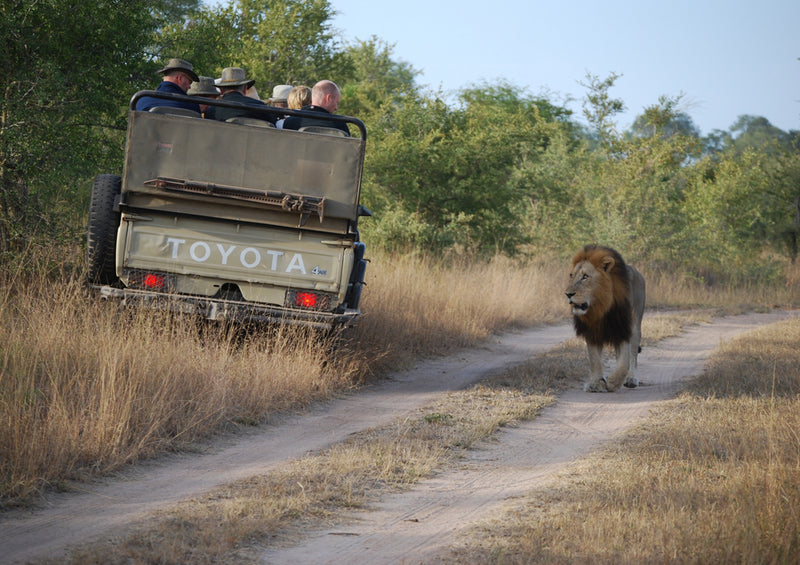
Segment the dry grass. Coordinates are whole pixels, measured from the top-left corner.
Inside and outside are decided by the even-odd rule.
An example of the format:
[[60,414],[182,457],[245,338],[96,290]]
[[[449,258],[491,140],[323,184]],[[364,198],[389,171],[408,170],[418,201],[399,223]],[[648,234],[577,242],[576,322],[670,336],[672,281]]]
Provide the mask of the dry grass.
[[527,327],[563,320],[567,313],[565,302],[560,300],[565,274],[549,265],[524,264],[499,256],[489,262],[445,262],[411,255],[403,256],[378,255],[374,257],[368,271],[369,278],[362,306],[365,313],[355,332],[359,348],[365,351],[383,350],[388,353],[386,365],[395,369],[399,361],[443,353],[456,348],[474,345],[494,333],[514,327]]
[[[289,462],[273,472],[228,485],[199,500],[174,507],[133,534],[110,545],[104,544],[83,547],[70,557],[70,563],[182,562],[203,563],[230,562],[255,562],[265,546],[279,546],[296,543],[307,529],[345,524],[350,510],[367,507],[387,493],[404,489],[457,462],[463,453],[507,425],[534,418],[542,408],[555,401],[554,392],[583,376],[586,363],[583,343],[575,339],[540,355],[530,361],[463,391],[455,392],[420,410],[417,416],[400,420],[384,427],[365,431],[320,453]],[[697,317],[689,315],[652,316],[643,329],[646,340],[651,343],[678,333],[683,325],[695,323]]]
[[525,501],[471,535],[467,546],[453,552],[448,561],[478,563],[795,563],[800,552],[800,331],[800,319],[763,328],[720,349],[702,377],[698,378],[690,389],[617,444],[579,465],[550,488],[532,493]]
[[747,282],[736,285],[708,284],[667,270],[654,272],[643,271],[647,284],[647,308],[685,309],[690,308],[712,308],[724,314],[731,315],[752,311],[762,311],[769,308],[787,308],[796,307],[800,302],[800,262],[794,265],[788,264],[785,269],[785,285],[766,285]]
[[[0,486],[8,504],[24,499],[45,486],[66,487],[66,481],[113,470],[127,463],[170,449],[177,449],[232,424],[262,421],[269,414],[297,407],[327,396],[347,383],[358,367],[346,362],[325,366],[328,353],[320,340],[303,332],[284,328],[266,337],[258,334],[243,338],[223,328],[206,328],[200,333],[192,320],[171,317],[161,313],[119,313],[113,306],[89,301],[75,281],[54,289],[55,295],[29,292],[6,301],[0,308],[0,366],[2,370],[0,408]],[[70,307],[51,308],[56,303]]]
[[368,507],[386,493],[400,491],[452,464],[468,449],[500,428],[513,422],[534,417],[539,410],[555,399],[550,393],[553,383],[561,379],[540,365],[536,376],[518,371],[504,375],[500,379],[451,394],[419,411],[417,415],[378,429],[367,430],[322,452],[289,462],[272,472],[228,485],[199,500],[175,506],[131,535],[114,543],[88,546],[75,551],[67,562],[107,564],[138,562],[196,563],[255,562],[265,546],[279,546],[296,543],[308,528],[347,523],[349,510]]
[[[245,334],[151,312],[122,313],[88,295],[80,283],[83,275],[67,260],[45,256],[28,258],[24,268],[0,271],[0,507],[26,503],[47,488],[70,488],[70,481],[109,472],[126,464],[169,450],[180,449],[231,426],[263,422],[285,410],[293,410],[353,387],[422,356],[433,355],[478,343],[496,331],[565,319],[567,312],[561,296],[565,269],[564,265],[522,264],[500,256],[489,263],[441,261],[413,256],[393,257],[373,256],[363,303],[365,314],[357,327],[345,333],[335,351],[321,337],[293,329],[255,330]],[[738,300],[727,294],[722,300],[703,304],[711,307],[752,302],[749,296]],[[649,292],[654,304],[664,304],[658,287]]]
[[[235,423],[258,423],[281,411],[295,409],[359,384],[367,377],[421,355],[429,355],[478,342],[491,333],[510,326],[552,321],[560,309],[550,300],[556,280],[543,269],[518,267],[507,261],[447,268],[427,260],[408,258],[374,260],[362,323],[343,338],[336,352],[321,337],[297,329],[253,330],[246,335],[154,312],[121,313],[89,296],[75,275],[48,276],[49,261],[43,260],[26,274],[6,274],[0,293],[0,505],[16,504],[29,499],[46,487],[69,488],[68,481],[114,470],[125,464],[167,450],[178,449]],[[508,301],[509,294],[531,306],[523,310]]]

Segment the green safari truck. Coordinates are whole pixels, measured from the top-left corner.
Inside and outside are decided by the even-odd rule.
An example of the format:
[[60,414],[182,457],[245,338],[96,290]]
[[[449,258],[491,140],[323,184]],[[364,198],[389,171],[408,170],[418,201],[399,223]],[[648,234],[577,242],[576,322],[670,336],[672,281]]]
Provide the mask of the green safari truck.
[[[197,98],[142,90],[131,99],[123,175],[99,174],[93,184],[87,233],[87,266],[89,282],[103,297],[123,304],[195,313],[212,320],[273,321],[331,328],[352,323],[357,318],[366,265],[365,246],[359,239],[358,219],[371,215],[359,202],[367,130],[359,119],[332,115],[330,120],[347,124],[353,135],[344,137],[340,129],[319,127],[296,131],[277,129],[266,120],[270,115],[310,115],[306,112],[268,107],[257,109],[266,119],[249,118],[233,118],[227,122],[204,119],[188,110],[159,106],[147,112],[133,110],[141,96],[197,102]],[[208,100],[212,105],[238,107],[238,103]]]

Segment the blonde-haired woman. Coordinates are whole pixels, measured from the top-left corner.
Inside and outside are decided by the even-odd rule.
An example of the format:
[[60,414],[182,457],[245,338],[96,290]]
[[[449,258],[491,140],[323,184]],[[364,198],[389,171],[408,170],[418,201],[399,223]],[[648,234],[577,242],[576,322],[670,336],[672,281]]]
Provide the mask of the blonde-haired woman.
[[302,109],[303,107],[311,105],[312,95],[312,88],[301,85],[299,86],[295,86],[290,92],[288,96],[288,107],[291,109]]

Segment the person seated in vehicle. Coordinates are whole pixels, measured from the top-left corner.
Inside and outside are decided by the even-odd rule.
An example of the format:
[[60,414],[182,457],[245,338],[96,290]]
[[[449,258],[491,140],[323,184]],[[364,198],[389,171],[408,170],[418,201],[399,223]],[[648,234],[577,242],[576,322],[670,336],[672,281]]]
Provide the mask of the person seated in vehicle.
[[[255,108],[264,108],[268,107],[264,102],[247,96],[245,91],[254,85],[255,80],[246,78],[245,70],[235,67],[229,67],[222,70],[221,78],[214,82],[221,93],[221,100],[240,103]],[[212,118],[222,122],[234,117],[241,117],[254,118],[275,124],[275,117],[269,114],[250,111],[245,108],[230,108],[218,106],[211,106],[206,114],[206,118]]]
[[[300,86],[290,87],[290,89],[286,95],[286,104],[282,107],[289,107],[287,108],[299,110],[306,106],[311,105],[311,88],[301,85]],[[286,116],[277,120],[276,125],[277,127],[282,129]]]
[[[318,82],[313,86],[311,94],[311,105],[305,106],[301,109],[322,114],[331,115],[337,110],[341,96],[339,88],[335,83],[329,80],[323,80]],[[311,126],[335,128],[344,131],[348,137],[350,135],[349,130],[345,123],[328,120],[323,117],[319,118],[312,118],[296,116],[290,116],[283,122],[283,129],[292,130],[298,130],[302,128]]]
[[[192,63],[178,58],[171,58],[163,68],[156,72],[163,75],[163,79],[155,91],[184,95],[193,82],[198,81],[199,77],[194,71]],[[148,111],[154,107],[170,107],[187,109],[200,114],[201,110],[199,104],[146,96],[139,99],[136,104],[136,111]]]
[[300,85],[294,87],[289,94],[287,102],[290,109],[301,109],[312,104],[312,89],[304,85]]
[[[216,88],[213,77],[200,76],[198,81],[192,82],[191,86],[187,92],[188,95],[206,98],[217,99],[220,95],[220,91]],[[210,105],[201,103],[199,105],[204,117]]]
[[273,87],[272,95],[267,101],[269,105],[281,108],[287,108],[288,104],[288,96],[293,88],[291,85],[277,85]]

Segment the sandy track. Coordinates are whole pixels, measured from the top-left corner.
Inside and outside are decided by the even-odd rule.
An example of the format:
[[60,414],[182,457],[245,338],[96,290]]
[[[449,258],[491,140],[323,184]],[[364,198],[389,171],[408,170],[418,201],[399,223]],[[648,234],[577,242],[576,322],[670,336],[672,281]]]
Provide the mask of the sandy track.
[[472,452],[465,466],[423,482],[410,492],[391,496],[371,511],[354,514],[359,521],[353,526],[319,532],[301,546],[284,550],[268,550],[262,553],[262,562],[273,564],[337,564],[368,563],[372,565],[431,563],[455,543],[460,532],[501,509],[505,500],[521,496],[552,479],[555,474],[617,434],[643,420],[657,404],[674,396],[684,379],[700,372],[711,351],[719,344],[757,326],[788,318],[787,312],[731,317],[693,328],[680,336],[663,341],[640,357],[640,388],[611,394],[588,394],[579,389],[567,391],[538,417],[517,427],[505,429],[497,439]]
[[[778,312],[722,319],[663,342],[640,357],[641,388],[612,394],[586,394],[579,390],[565,392],[556,405],[534,421],[503,432],[497,442],[474,452],[468,466],[425,482],[407,494],[391,496],[357,525],[346,530],[322,531],[301,546],[290,550],[264,551],[263,560],[268,563],[411,563],[429,560],[452,542],[459,531],[492,512],[506,498],[523,494],[610,437],[647,415],[657,402],[673,396],[682,378],[698,373],[711,350],[720,343],[756,326],[788,318],[792,313]],[[44,557],[59,557],[71,546],[111,535],[162,507],[206,493],[219,485],[265,472],[285,460],[328,447],[355,432],[385,424],[428,403],[443,392],[460,389],[489,374],[518,363],[573,336],[571,328],[566,324],[505,335],[478,349],[419,364],[416,368],[395,374],[388,381],[289,418],[279,425],[263,426],[242,435],[217,442],[201,453],[168,457],[136,467],[120,477],[87,486],[85,492],[50,496],[38,510],[0,513],[0,563],[17,563]]]

